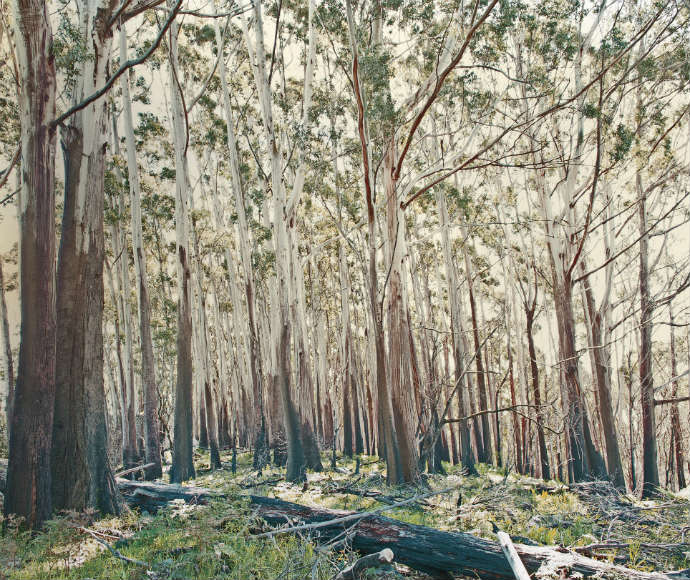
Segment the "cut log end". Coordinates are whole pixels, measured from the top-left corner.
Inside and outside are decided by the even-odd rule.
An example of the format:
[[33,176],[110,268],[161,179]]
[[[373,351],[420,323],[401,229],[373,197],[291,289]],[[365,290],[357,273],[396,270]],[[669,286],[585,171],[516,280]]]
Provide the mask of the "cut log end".
[[394,554],[391,549],[386,548],[377,553],[369,554],[358,559],[353,564],[342,570],[332,580],[358,580],[363,573],[368,569],[392,564],[394,560]]

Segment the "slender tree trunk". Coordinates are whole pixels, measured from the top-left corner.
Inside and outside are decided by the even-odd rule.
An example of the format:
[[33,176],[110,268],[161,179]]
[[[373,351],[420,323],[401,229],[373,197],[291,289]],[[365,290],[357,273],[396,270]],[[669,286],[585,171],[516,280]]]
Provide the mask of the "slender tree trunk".
[[[456,391],[458,411],[460,417],[467,416],[467,411],[465,407],[464,394],[462,386],[465,380],[465,367],[459,303],[456,266],[451,251],[451,246],[449,230],[450,224],[446,201],[443,194],[440,190],[437,195],[437,202],[441,232],[441,240],[443,256],[446,272],[448,298],[450,307],[452,346],[454,365],[454,387],[451,392]],[[474,464],[474,457],[471,449],[469,424],[467,420],[458,422],[460,463],[471,473],[477,473]]]
[[6,401],[6,423],[8,430],[11,425],[12,419],[12,412],[14,401],[15,382],[13,361],[8,314],[5,297],[5,285],[3,269],[2,257],[0,257],[0,320],[2,336],[6,376],[8,387]]
[[637,177],[639,230],[641,238],[639,254],[639,288],[641,305],[639,371],[641,392],[640,397],[642,420],[642,428],[643,466],[641,496],[645,498],[654,496],[658,493],[659,481],[657,452],[656,429],[654,405],[654,395],[652,361],[652,329],[653,303],[650,295],[648,261],[648,243],[646,209],[646,194],[642,185],[640,172]]
[[[265,423],[265,414],[263,402],[263,384],[261,347],[258,335],[255,303],[256,299],[251,247],[249,240],[249,229],[246,218],[244,185],[241,177],[234,125],[235,123],[226,76],[225,59],[220,59],[219,68],[227,132],[227,143],[236,211],[238,216],[237,227],[240,243],[240,250],[245,276],[245,292],[248,315],[249,344],[250,348],[249,357],[255,405],[255,421],[257,429],[253,436],[255,451],[254,468],[259,469],[267,463],[268,446]],[[218,19],[214,19],[216,45],[220,51],[222,38]]]
[[219,451],[218,421],[212,386],[207,379],[204,384],[204,391],[206,414],[206,422],[208,430],[208,434],[210,453],[210,468],[213,470],[221,468],[221,463]]
[[50,457],[55,394],[55,192],[54,187],[56,133],[51,124],[55,116],[56,82],[52,32],[47,3],[31,0],[17,0],[13,3],[15,34],[20,77],[19,104],[21,119],[21,160],[22,181],[19,195],[21,324],[19,360],[9,445],[9,459],[4,508],[5,514],[18,514],[29,528],[39,527],[52,514]]
[[[681,428],[679,411],[677,403],[673,403],[671,407],[671,430],[673,438],[672,453],[675,461],[676,471],[676,482],[678,490],[686,488],[685,469],[685,463],[681,433]],[[671,372],[672,377],[676,377],[678,373],[677,368],[677,362],[675,342],[675,334],[674,319],[671,304],[669,304],[670,340]],[[678,380],[673,380],[672,387],[671,398],[674,399],[678,397]]]
[[[122,96],[127,154],[128,179],[131,198],[131,227],[138,303],[139,325],[141,348],[141,369],[144,406],[144,447],[146,464],[154,464],[145,471],[147,480],[162,477],[162,472],[158,415],[159,402],[156,381],[155,368],[150,317],[151,319],[146,261],[143,244],[141,208],[141,196],[132,113],[129,82],[129,77],[126,73],[121,78]],[[120,62],[127,61],[127,36],[125,23],[120,24]]]
[[601,459],[594,448],[589,429],[590,429],[580,384],[578,362],[578,355],[575,344],[575,324],[572,307],[571,283],[569,279],[554,287],[555,310],[558,326],[559,348],[564,386],[564,412],[566,416],[566,428],[569,456],[569,469],[572,481],[582,481],[593,476],[601,476]]
[[[477,380],[479,411],[484,411],[488,409],[487,400],[486,384],[477,317],[477,310],[474,291],[473,269],[466,243],[463,246],[463,254],[468,287],[468,291],[471,315],[474,346],[474,355],[477,374]],[[481,450],[481,455],[477,458],[480,463],[492,463],[492,455],[491,451],[492,447],[489,423],[489,416],[486,414],[482,414],[479,419],[480,427],[480,433],[482,441]],[[463,236],[467,241],[467,230],[464,226],[464,219],[461,218],[463,225]]]
[[[127,433],[123,450],[123,462],[125,467],[132,467],[138,461],[135,400],[133,343],[131,324],[131,312],[129,298],[130,287],[129,274],[129,253],[125,231],[117,222],[114,227],[114,234],[116,238],[114,247],[119,268],[119,288],[118,301],[120,310],[124,340],[123,364],[125,381],[123,382]],[[120,196],[117,200],[119,214],[124,216],[125,210],[124,199]],[[118,144],[119,138],[114,125],[114,142]]]
[[525,312],[527,324],[526,331],[530,361],[531,376],[536,418],[540,469],[542,478],[547,480],[551,478],[551,475],[543,425],[543,413],[541,403],[541,395],[539,387],[539,373],[536,356],[536,351],[533,334],[533,325],[536,306],[536,298],[530,309],[526,305]]

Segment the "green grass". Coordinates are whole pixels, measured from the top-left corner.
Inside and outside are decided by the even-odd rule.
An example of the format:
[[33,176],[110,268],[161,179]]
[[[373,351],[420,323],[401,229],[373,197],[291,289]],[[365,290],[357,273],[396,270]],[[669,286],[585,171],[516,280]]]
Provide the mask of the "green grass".
[[[348,469],[347,473],[328,471],[310,475],[307,488],[282,482],[245,489],[241,486],[259,481],[251,469],[251,456],[238,455],[238,472],[234,475],[228,470],[201,473],[190,484],[223,491],[228,497],[205,506],[172,505],[155,515],[130,510],[117,518],[94,519],[94,514],[68,514],[52,520],[42,532],[32,535],[22,531],[17,521],[5,521],[5,533],[0,539],[0,579],[120,579],[127,580],[192,578],[253,579],[327,579],[357,556],[341,548],[328,552],[301,536],[281,536],[262,540],[253,536],[265,529],[265,523],[254,516],[245,496],[246,492],[272,496],[309,505],[348,510],[372,510],[386,505],[373,498],[333,491],[344,486],[380,492],[397,500],[451,487],[453,491],[428,498],[422,505],[410,505],[386,511],[385,515],[404,521],[451,531],[469,532],[495,541],[495,529],[501,529],[520,541],[530,540],[545,545],[579,546],[599,541],[611,532],[632,542],[627,553],[628,566],[646,570],[689,567],[690,563],[683,553],[650,552],[639,544],[679,542],[679,530],[687,523],[690,511],[688,502],[675,504],[678,509],[655,512],[633,523],[609,521],[604,514],[572,492],[547,493],[534,491],[533,481],[481,465],[479,477],[464,477],[457,467],[446,466],[448,474],[427,476],[416,486],[387,487],[382,476],[384,466],[367,457],[358,477],[354,475],[355,461],[339,458],[338,467]],[[146,566],[127,563],[114,556],[78,527],[95,531],[125,557],[146,562]],[[275,479],[283,473],[279,468],[265,468],[261,481]],[[196,453],[197,467],[208,467],[208,453]],[[389,571],[383,577],[401,577]],[[224,455],[223,462],[229,465],[230,455]],[[329,458],[324,457],[324,466],[329,466]]]

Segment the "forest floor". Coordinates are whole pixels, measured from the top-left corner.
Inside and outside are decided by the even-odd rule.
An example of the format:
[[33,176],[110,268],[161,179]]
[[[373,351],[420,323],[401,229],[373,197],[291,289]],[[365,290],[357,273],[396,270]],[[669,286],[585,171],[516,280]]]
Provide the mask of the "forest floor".
[[[567,546],[587,555],[593,554],[638,570],[669,570],[690,567],[690,502],[686,496],[669,494],[657,500],[642,502],[614,492],[607,483],[596,482],[571,488],[482,467],[478,477],[465,477],[458,468],[449,468],[446,475],[425,476],[417,487],[386,487],[383,472],[384,464],[371,457],[362,457],[360,473],[355,475],[355,461],[339,458],[337,471],[327,469],[321,473],[308,473],[308,484],[292,485],[282,480],[283,470],[266,468],[260,478],[251,469],[251,457],[239,454],[237,474],[231,474],[229,453],[222,456],[224,469],[210,473],[207,453],[197,453],[198,477],[187,484],[223,491],[225,496],[206,505],[189,505],[177,501],[154,515],[129,509],[122,516],[97,519],[93,513],[66,514],[49,522],[46,531],[33,535],[21,531],[14,521],[6,521],[0,543],[0,580],[33,578],[126,579],[224,578],[241,579],[329,579],[358,557],[341,546],[321,547],[306,534],[257,538],[253,536],[267,528],[250,507],[247,494],[266,495],[310,506],[365,511],[436,490],[453,490],[391,510],[385,514],[396,519],[450,531],[463,531],[494,540],[499,529],[510,534],[515,542]],[[426,577],[396,564],[376,572],[378,579]]]

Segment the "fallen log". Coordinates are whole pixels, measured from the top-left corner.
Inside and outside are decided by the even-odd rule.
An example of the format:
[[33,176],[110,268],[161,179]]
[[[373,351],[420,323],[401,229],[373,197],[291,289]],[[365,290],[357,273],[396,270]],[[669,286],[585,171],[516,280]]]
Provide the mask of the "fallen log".
[[[514,575],[499,543],[460,532],[447,532],[419,525],[406,523],[376,514],[367,514],[305,506],[278,499],[251,495],[248,499],[258,515],[272,526],[284,526],[286,521],[302,523],[297,531],[307,534],[317,542],[330,542],[346,536],[352,548],[364,554],[375,554],[386,548],[393,549],[396,561],[416,570],[438,577],[447,577],[448,573],[461,574],[486,580],[514,580]],[[690,571],[658,573],[638,571],[589,558],[563,548],[559,548],[514,544],[515,548],[527,571],[536,577],[568,578],[578,573],[585,577],[600,576],[627,578],[637,580],[690,580]],[[135,482],[120,479],[116,482],[129,504],[152,511],[177,498],[189,503],[207,503],[210,499],[225,497],[208,489],[167,484]]]
[[174,500],[181,500],[189,504],[206,504],[211,498],[221,498],[225,495],[203,488],[173,484],[131,481],[117,477],[116,482],[124,498],[129,505],[154,513]]
[[[344,534],[349,535],[351,548],[365,554],[375,553],[386,547],[393,549],[396,561],[433,576],[442,577],[449,573],[462,574],[487,580],[514,580],[514,573],[499,544],[473,535],[457,532],[447,532],[423,526],[406,523],[379,515],[364,517],[355,521],[341,521],[355,513],[305,506],[267,497],[251,496],[251,503],[258,508],[257,513],[270,525],[284,525],[286,520],[318,525],[334,520],[332,525],[310,530],[317,541],[329,542]],[[640,580],[690,579],[689,571],[661,573],[642,572],[585,557],[565,549],[515,544],[515,548],[529,574],[553,574],[555,578],[568,577],[578,573],[585,577],[608,575]],[[310,532],[308,528],[302,527],[301,532]]]

